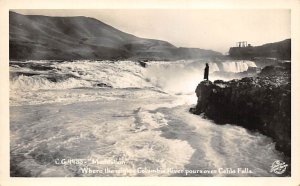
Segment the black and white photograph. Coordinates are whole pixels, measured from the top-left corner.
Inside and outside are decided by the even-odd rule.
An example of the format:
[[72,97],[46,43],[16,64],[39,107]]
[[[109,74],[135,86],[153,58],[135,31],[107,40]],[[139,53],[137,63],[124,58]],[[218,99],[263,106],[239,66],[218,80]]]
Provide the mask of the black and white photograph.
[[11,178],[20,177],[196,177],[289,177],[293,175],[292,161],[291,78],[292,64],[298,61],[292,61],[291,9],[108,9],[44,9],[9,9],[9,173]]
[[37,177],[154,176],[199,177],[224,176],[247,177],[290,176],[291,142],[291,58],[290,10],[56,10],[9,10],[9,51],[10,99],[10,177]]

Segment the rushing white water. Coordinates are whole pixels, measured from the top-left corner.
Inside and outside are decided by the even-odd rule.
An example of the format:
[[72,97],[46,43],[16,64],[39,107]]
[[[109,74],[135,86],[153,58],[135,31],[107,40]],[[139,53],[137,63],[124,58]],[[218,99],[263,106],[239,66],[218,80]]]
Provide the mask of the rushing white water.
[[228,72],[233,72],[235,73],[247,71],[249,67],[257,67],[255,63],[251,61],[226,61],[221,64],[222,66],[223,71]]
[[[56,90],[85,87],[95,88],[98,85],[104,85],[111,86],[114,88],[142,88],[151,87],[160,88],[161,90],[176,94],[189,93],[193,93],[197,85],[203,78],[204,63],[189,61],[167,62],[156,62],[148,63],[148,68],[143,68],[137,63],[126,61],[113,62],[109,61],[84,61],[55,63],[54,62],[50,64],[45,61],[30,61],[26,63],[35,63],[49,66],[54,69],[47,71],[42,71],[31,69],[27,67],[20,67],[17,65],[12,65],[10,68],[11,73],[21,72],[23,73],[37,73],[38,75],[31,76],[23,75],[14,77],[10,83],[11,95],[11,103],[15,104],[14,100],[19,99],[36,98],[31,94],[35,94],[35,90]],[[209,62],[210,70],[211,74],[220,71],[219,66],[230,64],[229,66],[238,66],[236,64],[240,64],[239,66],[245,66],[255,66],[255,63],[251,62],[239,62],[225,62],[218,64]],[[221,78],[212,74],[210,78],[212,81]],[[232,72],[240,72],[243,70],[239,70],[232,68]],[[44,101],[53,101],[53,99]],[[52,81],[54,77],[56,81]],[[28,100],[31,102],[35,100]]]
[[[143,68],[137,63],[129,61],[112,62],[108,61],[85,61],[65,62],[32,61],[23,63],[15,62],[11,64],[10,97],[11,162],[12,172],[22,170],[24,175],[35,176],[277,176],[269,172],[273,160],[282,159],[281,155],[275,150],[273,141],[259,133],[252,133],[238,126],[226,125],[221,126],[199,116],[189,114],[188,109],[197,101],[194,92],[196,86],[203,78],[204,63],[189,61],[148,63],[147,68]],[[209,63],[211,72],[220,70],[217,64]],[[253,173],[238,172],[239,168],[249,168]],[[225,172],[226,168],[237,171],[235,173]],[[81,160],[87,160],[88,164],[82,164]],[[196,171],[210,171],[205,173]]]

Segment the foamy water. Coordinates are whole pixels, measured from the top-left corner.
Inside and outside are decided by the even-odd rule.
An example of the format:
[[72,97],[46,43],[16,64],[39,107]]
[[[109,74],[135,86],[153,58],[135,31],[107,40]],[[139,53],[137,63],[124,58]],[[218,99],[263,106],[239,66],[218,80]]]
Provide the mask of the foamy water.
[[[164,91],[171,94],[193,94],[196,86],[203,78],[204,63],[189,61],[165,62],[149,62],[146,68],[141,67],[138,63],[130,61],[120,61],[116,62],[106,61],[87,61],[65,62],[30,61],[26,62],[14,62],[10,67],[11,78],[10,85],[10,101],[11,105],[34,104],[60,102],[75,102],[79,99],[86,101],[97,100],[105,98],[97,93],[88,94],[82,93],[86,91],[73,91],[66,94],[62,90],[78,88],[99,88],[107,86],[115,88],[143,88]],[[226,61],[220,64],[209,62],[211,75],[209,80],[221,79],[213,73],[219,72],[221,67],[225,65],[231,66],[233,68],[226,68],[226,71],[239,72],[246,71],[249,66],[255,66],[254,62],[230,62]],[[36,69],[23,65],[26,64],[37,64],[51,69],[44,70]],[[238,66],[244,66],[243,70]]]
[[[97,62],[83,61],[57,63],[43,61],[38,63],[50,68],[36,68],[15,63],[10,69],[11,73],[10,92],[10,103],[11,157],[13,170],[21,170],[28,176],[153,176],[277,176],[269,172],[273,161],[282,158],[280,153],[275,150],[273,140],[257,133],[252,133],[238,126],[226,125],[216,125],[211,121],[189,113],[188,110],[197,100],[193,90],[202,78],[204,64],[191,61],[149,63],[146,69],[142,67],[137,63],[129,61],[114,62],[106,61]],[[217,170],[221,168],[237,170],[239,168],[249,168],[253,173],[239,173],[232,174],[218,171],[214,173],[196,173],[192,170]],[[211,72],[220,70],[218,65],[210,63]],[[100,162],[96,163],[80,164],[78,159]],[[192,172],[188,173],[179,173],[171,170],[186,170]],[[77,163],[65,161],[77,159]],[[88,168],[99,172],[88,172]]]
[[235,72],[235,73],[247,71],[249,67],[257,67],[255,63],[251,61],[226,61],[222,63],[222,69],[226,72]]

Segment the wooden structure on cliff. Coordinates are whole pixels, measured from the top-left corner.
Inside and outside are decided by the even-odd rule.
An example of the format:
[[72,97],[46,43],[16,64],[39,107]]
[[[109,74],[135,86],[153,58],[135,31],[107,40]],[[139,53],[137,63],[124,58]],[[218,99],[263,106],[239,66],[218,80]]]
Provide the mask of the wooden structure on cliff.
[[236,42],[236,47],[247,47],[247,41],[239,41],[241,42]]
[[236,47],[231,47],[229,51],[229,55],[234,58],[249,58],[253,57],[253,48],[249,43],[248,45],[247,41],[238,41],[240,42],[236,42]]

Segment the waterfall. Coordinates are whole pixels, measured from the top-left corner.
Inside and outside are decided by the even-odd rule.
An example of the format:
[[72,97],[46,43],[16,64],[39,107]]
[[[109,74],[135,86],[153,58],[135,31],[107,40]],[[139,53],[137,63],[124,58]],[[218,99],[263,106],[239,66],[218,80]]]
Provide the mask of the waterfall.
[[226,72],[232,72],[237,73],[247,71],[249,67],[257,67],[255,63],[251,61],[226,61],[221,64],[221,69]]

